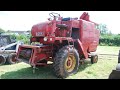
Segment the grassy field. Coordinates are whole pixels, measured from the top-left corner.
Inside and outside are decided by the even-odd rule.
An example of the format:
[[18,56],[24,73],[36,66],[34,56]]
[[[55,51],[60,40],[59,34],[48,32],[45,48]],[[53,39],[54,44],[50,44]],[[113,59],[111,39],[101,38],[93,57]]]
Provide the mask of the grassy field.
[[[74,75],[70,76],[67,78],[65,79],[108,79],[109,75],[114,68],[115,70],[117,63],[118,57],[116,56],[112,56],[112,54],[117,55],[118,55],[118,54],[120,47],[108,46],[99,46],[97,50],[97,53],[100,54],[99,56],[99,60],[98,63],[92,65],[89,60],[90,59],[86,60],[85,64],[80,66],[79,69],[78,73]],[[32,68],[31,69],[30,65],[23,63],[17,63],[19,64],[9,65],[0,66],[0,79],[57,79],[54,75],[52,71],[52,67],[50,66],[46,67],[42,67],[36,70],[36,71],[33,75]],[[102,54],[110,54],[108,55],[101,55]]]

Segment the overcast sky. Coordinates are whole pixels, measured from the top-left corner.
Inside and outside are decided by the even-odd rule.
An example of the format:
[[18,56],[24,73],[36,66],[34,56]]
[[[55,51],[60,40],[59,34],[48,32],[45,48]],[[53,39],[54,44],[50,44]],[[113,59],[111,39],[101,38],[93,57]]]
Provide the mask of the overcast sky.
[[[23,31],[24,29],[24,31],[31,30],[31,27],[35,24],[39,23],[40,22],[47,21],[47,20],[49,17],[49,13],[52,12],[56,12],[61,14],[61,16],[66,17],[77,17],[79,18],[84,11],[0,11],[0,28],[4,29],[5,30],[19,30]],[[120,33],[120,11],[85,11],[88,12],[90,16],[90,20],[95,22],[99,24],[100,23],[106,24],[109,30],[111,30],[111,32],[116,34]]]

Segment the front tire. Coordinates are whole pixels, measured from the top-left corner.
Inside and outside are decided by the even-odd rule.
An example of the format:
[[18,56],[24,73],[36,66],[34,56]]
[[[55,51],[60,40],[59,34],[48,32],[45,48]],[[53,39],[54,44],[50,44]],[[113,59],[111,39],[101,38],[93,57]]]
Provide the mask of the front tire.
[[0,56],[0,66],[5,64],[6,60],[7,59],[3,56]]
[[18,62],[16,58],[16,53],[13,53],[9,55],[7,59],[7,63],[10,64],[14,64]]
[[54,59],[53,65],[53,69],[55,74],[58,78],[66,78],[71,75],[77,73],[79,65],[79,55],[76,49],[72,47],[68,46],[65,46],[59,50],[56,55]]

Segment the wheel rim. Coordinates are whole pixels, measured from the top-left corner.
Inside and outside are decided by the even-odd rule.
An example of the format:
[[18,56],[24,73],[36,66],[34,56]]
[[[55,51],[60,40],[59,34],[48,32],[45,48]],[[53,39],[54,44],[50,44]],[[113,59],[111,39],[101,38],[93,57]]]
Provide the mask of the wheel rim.
[[98,59],[97,55],[96,57],[95,55],[94,62],[95,63],[97,63]]
[[76,64],[76,60],[74,55],[72,54],[68,55],[68,56],[65,62],[65,68],[67,71],[68,72],[72,72],[74,69]]
[[11,61],[15,63],[16,61],[16,55],[13,55],[11,59]]

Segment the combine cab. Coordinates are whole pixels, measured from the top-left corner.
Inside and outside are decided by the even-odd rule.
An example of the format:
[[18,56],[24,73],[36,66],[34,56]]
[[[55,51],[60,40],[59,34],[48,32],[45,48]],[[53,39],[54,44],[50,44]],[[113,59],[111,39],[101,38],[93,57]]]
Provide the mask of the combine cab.
[[97,63],[98,59],[98,55],[95,53],[93,54],[96,50],[99,43],[99,37],[100,33],[98,29],[97,31],[97,24],[89,20],[89,16],[88,13],[84,12],[80,18],[64,18],[59,15],[61,14],[55,13],[50,13],[50,16],[54,19],[50,19],[49,17],[48,21],[37,24],[32,26],[31,32],[32,38],[30,39],[31,43],[31,45],[20,45],[19,48],[17,55],[17,60],[30,64],[33,68],[35,68],[40,66],[44,66],[48,65],[48,61],[54,62],[53,63],[53,69],[56,76],[61,78],[65,78],[69,76],[70,75],[77,73],[80,62],[82,62],[88,58],[91,58],[91,63]]

